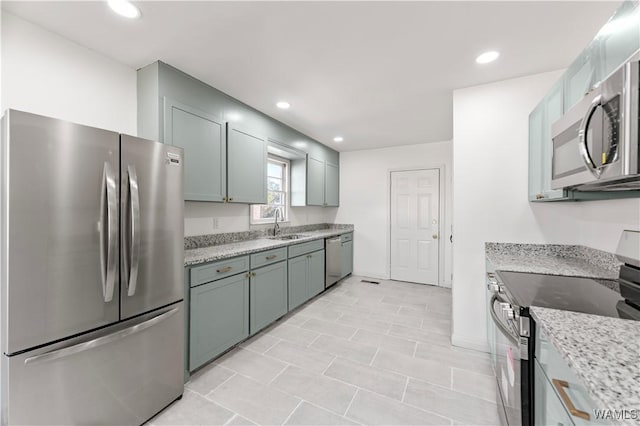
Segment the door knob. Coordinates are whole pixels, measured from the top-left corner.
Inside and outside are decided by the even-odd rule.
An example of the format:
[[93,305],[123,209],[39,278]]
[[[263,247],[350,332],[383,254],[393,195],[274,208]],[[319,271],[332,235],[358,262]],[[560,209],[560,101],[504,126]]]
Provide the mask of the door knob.
[[438,239],[438,234],[433,234],[432,237],[434,239]]

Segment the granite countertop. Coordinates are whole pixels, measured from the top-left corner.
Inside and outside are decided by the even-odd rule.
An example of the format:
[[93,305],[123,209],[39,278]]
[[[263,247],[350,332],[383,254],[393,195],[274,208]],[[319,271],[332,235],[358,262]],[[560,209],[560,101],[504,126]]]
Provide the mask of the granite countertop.
[[302,237],[294,240],[283,240],[271,239],[265,236],[247,240],[214,245],[210,246],[191,249],[185,249],[184,254],[185,258],[184,265],[189,266],[230,258],[262,251],[330,237],[354,231],[353,225],[340,225],[331,228],[308,231],[295,232]]
[[[581,379],[597,407],[614,410],[640,410],[640,321],[635,321],[531,306],[530,310],[538,326],[544,330],[552,344],[558,351],[579,379]],[[638,424],[636,420],[622,420],[620,424]]]
[[485,243],[485,256],[496,270],[503,271],[520,272],[568,276],[610,280],[618,278],[620,262],[613,254],[583,246],[573,245],[537,244],[490,243]]

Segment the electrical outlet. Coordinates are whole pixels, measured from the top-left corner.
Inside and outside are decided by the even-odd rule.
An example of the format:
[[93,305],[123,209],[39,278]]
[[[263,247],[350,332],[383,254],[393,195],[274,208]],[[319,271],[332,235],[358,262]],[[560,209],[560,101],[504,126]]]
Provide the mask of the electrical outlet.
[[217,218],[212,218],[212,225],[214,230],[219,229],[219,219]]

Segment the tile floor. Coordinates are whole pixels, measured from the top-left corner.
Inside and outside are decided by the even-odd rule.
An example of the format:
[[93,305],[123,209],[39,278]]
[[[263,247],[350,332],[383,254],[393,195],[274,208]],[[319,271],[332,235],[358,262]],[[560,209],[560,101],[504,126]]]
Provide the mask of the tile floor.
[[458,349],[450,346],[451,308],[451,293],[448,289],[384,280],[378,285],[359,282],[361,277],[350,277],[194,374],[186,385],[183,399],[175,403],[150,421],[154,425],[352,425],[494,425],[499,423],[495,401],[495,380],[487,354]]

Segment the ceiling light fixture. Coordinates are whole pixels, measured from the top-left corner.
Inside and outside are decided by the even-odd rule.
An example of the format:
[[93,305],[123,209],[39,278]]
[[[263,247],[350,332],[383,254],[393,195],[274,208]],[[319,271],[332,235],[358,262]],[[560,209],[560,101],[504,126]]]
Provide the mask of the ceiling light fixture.
[[126,0],[108,0],[108,4],[111,9],[118,14],[124,17],[131,19],[135,19],[141,17],[141,12],[135,5],[130,2]]
[[276,103],[276,106],[281,109],[289,109],[291,105],[287,102],[285,101],[280,101]]
[[340,136],[337,136],[333,138],[334,142],[341,142],[345,139],[344,138]]
[[499,52],[495,51],[488,51],[483,53],[476,58],[476,62],[479,64],[486,64],[494,61],[500,56]]

